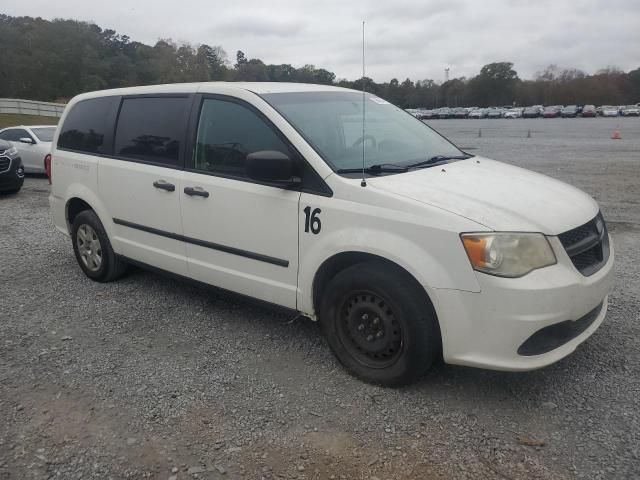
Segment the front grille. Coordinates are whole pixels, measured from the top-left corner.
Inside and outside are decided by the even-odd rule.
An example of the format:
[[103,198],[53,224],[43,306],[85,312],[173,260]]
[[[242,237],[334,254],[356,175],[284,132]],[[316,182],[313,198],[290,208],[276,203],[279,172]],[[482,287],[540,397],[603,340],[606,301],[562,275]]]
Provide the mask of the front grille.
[[589,276],[597,272],[607,262],[609,255],[609,244],[607,228],[601,213],[599,212],[597,216],[593,219],[585,224],[572,230],[560,234],[559,238],[567,253],[576,269],[586,276]]
[[0,173],[4,173],[10,169],[11,161],[9,158],[5,157],[0,157]]

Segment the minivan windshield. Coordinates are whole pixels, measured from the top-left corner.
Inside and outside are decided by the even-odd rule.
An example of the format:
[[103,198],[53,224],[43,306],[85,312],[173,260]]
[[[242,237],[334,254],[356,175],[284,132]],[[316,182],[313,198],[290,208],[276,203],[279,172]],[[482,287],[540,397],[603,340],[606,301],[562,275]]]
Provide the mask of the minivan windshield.
[[[288,92],[262,94],[261,96],[286,118],[336,172],[344,172],[362,167],[362,155],[363,143],[365,150],[365,168],[383,166],[408,167],[439,157],[444,161],[450,157],[464,158],[465,154],[447,140],[407,112],[374,95],[365,94],[365,132],[363,136],[363,98],[360,92]],[[388,173],[399,173],[407,170],[402,168],[389,168],[378,171]]]

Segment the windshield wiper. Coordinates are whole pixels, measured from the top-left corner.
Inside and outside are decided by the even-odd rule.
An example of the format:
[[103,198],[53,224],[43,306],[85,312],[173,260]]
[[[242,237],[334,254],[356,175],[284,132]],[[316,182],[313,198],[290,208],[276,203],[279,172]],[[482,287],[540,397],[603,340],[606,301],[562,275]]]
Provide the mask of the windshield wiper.
[[[376,175],[382,173],[400,173],[408,171],[409,167],[400,165],[392,164],[375,164],[364,168],[364,173]],[[359,173],[363,172],[363,168],[349,168],[345,169],[338,169],[336,172],[340,174],[345,173],[345,174],[352,173]]]
[[422,161],[412,164],[406,166],[407,169],[425,167],[446,162],[450,160],[462,160],[474,157],[471,155],[459,155],[451,156],[439,155],[435,155],[426,160]]
[[[474,155],[460,155],[454,156],[436,155],[426,160],[407,165],[400,165],[391,163],[379,164],[375,164],[364,168],[364,173],[374,175],[382,173],[401,173],[406,172],[413,168],[425,167],[443,163],[450,160],[461,160],[470,158]],[[363,168],[347,168],[345,169],[339,169],[335,172],[341,174],[359,173],[363,172]]]

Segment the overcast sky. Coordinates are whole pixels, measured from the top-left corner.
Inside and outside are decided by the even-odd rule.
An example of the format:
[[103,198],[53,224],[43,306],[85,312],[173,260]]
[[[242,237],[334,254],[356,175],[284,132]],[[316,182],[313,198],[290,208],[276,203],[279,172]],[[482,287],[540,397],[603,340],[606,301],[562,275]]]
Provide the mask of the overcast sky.
[[640,0],[397,0],[375,1],[351,0],[172,0],[62,0],[2,0],[0,13],[57,18],[71,18],[93,22],[104,28],[112,28],[138,41],[153,44],[160,38],[222,46],[233,64],[236,50],[243,50],[248,58],[260,58],[266,63],[288,63],[298,66],[308,63],[333,71],[340,78],[356,79],[361,75],[361,21],[366,20],[366,43],[367,75],[378,81],[386,81],[394,77],[443,81],[445,67],[450,68],[450,77],[474,76],[484,64],[496,61],[512,61],[521,78],[531,78],[546,66],[553,63],[565,68],[578,68],[590,73],[607,66],[617,66],[626,71],[640,67]]

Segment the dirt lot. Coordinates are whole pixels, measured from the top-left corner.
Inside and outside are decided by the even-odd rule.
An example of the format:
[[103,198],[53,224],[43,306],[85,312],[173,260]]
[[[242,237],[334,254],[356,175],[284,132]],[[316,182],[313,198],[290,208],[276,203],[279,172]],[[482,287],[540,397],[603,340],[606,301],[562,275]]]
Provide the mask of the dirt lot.
[[[294,319],[136,269],[120,281],[105,285],[86,280],[75,262],[69,240],[55,232],[48,215],[48,184],[43,178],[29,178],[19,195],[0,197],[0,479],[179,478],[421,479],[640,478],[640,209],[640,119],[621,119],[437,121],[431,124],[471,152],[522,165],[566,181],[586,190],[600,202],[614,239],[617,254],[616,283],[607,320],[597,332],[570,357],[541,371],[513,374],[439,365],[414,387],[396,390],[371,387],[347,375],[332,357],[315,323]],[[619,123],[622,141],[608,138]]]

